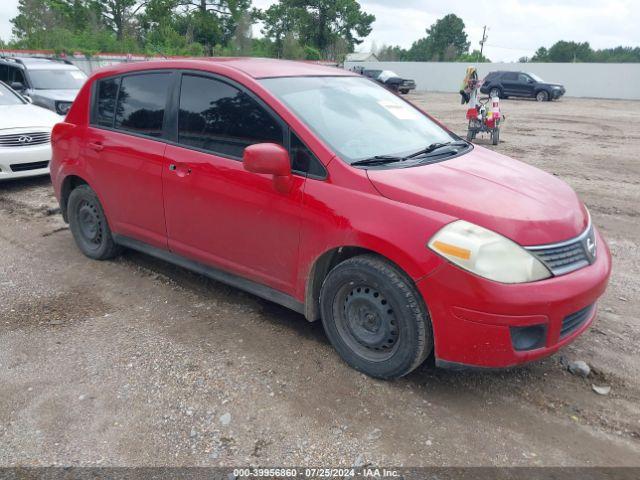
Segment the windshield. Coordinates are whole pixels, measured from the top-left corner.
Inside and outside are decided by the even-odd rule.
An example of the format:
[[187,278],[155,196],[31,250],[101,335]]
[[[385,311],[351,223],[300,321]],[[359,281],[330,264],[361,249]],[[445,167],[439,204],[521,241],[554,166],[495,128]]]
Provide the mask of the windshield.
[[0,106],[12,105],[16,105],[25,104],[26,102],[19,97],[16,93],[0,82]]
[[529,73],[527,74],[537,82],[541,83],[545,83],[545,82],[542,78],[537,75],[533,73]]
[[372,81],[361,77],[290,77],[260,80],[263,85],[291,109],[294,113],[344,160],[350,163],[377,155],[401,155],[411,153],[438,142],[448,142],[457,138],[448,132],[411,105]]
[[34,88],[37,89],[79,89],[84,83],[87,77],[85,73],[80,70],[53,69],[51,70],[29,70],[29,75]]
[[399,77],[395,72],[387,70],[383,71],[382,71],[378,77],[380,80],[385,81],[391,78]]

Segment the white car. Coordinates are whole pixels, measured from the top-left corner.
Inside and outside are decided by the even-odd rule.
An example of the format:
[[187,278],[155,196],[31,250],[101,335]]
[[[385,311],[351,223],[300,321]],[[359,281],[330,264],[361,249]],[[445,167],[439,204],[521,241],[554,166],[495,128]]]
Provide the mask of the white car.
[[63,118],[50,110],[33,105],[23,97],[0,81],[0,180],[48,174],[51,155],[50,137],[53,126]]

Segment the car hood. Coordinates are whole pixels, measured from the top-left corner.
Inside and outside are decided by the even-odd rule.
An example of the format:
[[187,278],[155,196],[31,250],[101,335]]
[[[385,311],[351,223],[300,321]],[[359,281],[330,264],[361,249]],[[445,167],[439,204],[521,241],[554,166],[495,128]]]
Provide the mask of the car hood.
[[525,246],[540,245],[568,240],[582,233],[588,225],[588,213],[574,191],[565,183],[554,176],[521,162],[481,147],[475,147],[471,152],[456,158],[438,163],[410,168],[367,170],[368,175],[375,188],[385,197],[445,214],[457,219],[462,219],[495,231]]
[[45,89],[38,90],[31,90],[30,96],[34,98],[40,97],[54,100],[55,101],[64,101],[73,102],[79,90],[77,89],[53,89],[49,90]]
[[29,104],[21,105],[8,105],[0,106],[0,130],[9,129],[21,129],[28,128],[43,127],[49,130],[59,121],[61,117],[49,110]]
[[546,83],[540,83],[539,85],[551,88],[557,87],[559,88],[563,88],[565,87],[561,84],[548,83],[544,82]]

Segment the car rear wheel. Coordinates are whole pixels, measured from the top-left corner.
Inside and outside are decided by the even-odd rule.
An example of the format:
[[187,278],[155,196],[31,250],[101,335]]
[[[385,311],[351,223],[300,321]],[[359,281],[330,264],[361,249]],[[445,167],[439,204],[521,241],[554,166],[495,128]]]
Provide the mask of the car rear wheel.
[[73,190],[69,197],[67,211],[71,231],[77,245],[83,254],[93,259],[103,260],[115,257],[121,252],[121,247],[114,242],[106,217],[96,194],[88,185],[80,185]]
[[547,92],[543,90],[540,91],[536,93],[536,100],[539,102],[547,101],[549,98],[549,96]]
[[500,88],[494,87],[490,89],[489,96],[492,98],[496,97],[500,98],[501,96],[501,92]]
[[430,318],[420,295],[410,279],[392,264],[374,255],[361,255],[342,262],[329,273],[323,284],[320,301],[323,326],[330,341],[342,358],[352,367],[370,376],[385,379],[397,378],[406,375],[420,365],[431,351],[433,346]]

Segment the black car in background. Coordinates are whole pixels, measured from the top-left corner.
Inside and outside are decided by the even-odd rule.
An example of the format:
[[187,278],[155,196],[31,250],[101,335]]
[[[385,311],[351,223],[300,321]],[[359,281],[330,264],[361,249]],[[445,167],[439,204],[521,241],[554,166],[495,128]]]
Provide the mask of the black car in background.
[[564,85],[548,83],[543,80],[535,74],[531,73],[508,71],[496,71],[490,73],[486,76],[480,89],[481,93],[488,94],[492,97],[506,98],[511,97],[535,98],[538,102],[555,100],[564,95],[566,91]]
[[414,80],[410,79],[405,79],[396,74],[395,72],[388,70],[361,69],[359,73],[376,81],[391,90],[405,94],[416,88],[416,84]]

